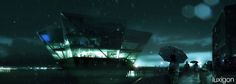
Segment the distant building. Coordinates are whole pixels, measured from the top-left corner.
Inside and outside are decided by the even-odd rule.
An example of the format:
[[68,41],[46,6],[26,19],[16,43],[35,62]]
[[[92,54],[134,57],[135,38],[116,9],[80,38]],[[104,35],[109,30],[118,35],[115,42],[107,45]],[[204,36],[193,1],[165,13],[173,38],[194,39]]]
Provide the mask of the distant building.
[[78,71],[78,72],[77,76],[95,76],[95,75],[112,77],[113,76],[119,77],[120,76],[125,77],[129,73],[133,74],[135,72],[128,72],[136,68],[133,65],[139,53],[141,53],[145,45],[148,41],[151,36],[151,33],[147,32],[130,29],[127,28],[125,23],[119,20],[108,18],[90,16],[72,13],[61,13],[61,19],[54,24],[48,26],[37,33],[42,42],[44,43],[47,49],[55,60],[57,64],[59,64],[63,69],[68,70],[73,72],[71,73],[77,73],[73,70]]
[[236,28],[236,5],[231,5],[225,7],[220,15],[218,20],[214,26],[213,31],[213,41],[212,45],[213,51],[212,56],[213,54],[213,66],[214,70],[218,71],[227,70],[231,70],[236,69],[236,30],[235,32]]

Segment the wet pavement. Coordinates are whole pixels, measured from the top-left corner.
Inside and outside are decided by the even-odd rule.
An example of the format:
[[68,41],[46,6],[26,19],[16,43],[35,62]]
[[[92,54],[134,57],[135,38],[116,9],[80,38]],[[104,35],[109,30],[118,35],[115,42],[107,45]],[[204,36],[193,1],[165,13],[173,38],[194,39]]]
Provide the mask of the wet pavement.
[[[18,71],[4,72],[0,72],[0,78],[1,84],[170,84],[170,79],[168,74],[166,73],[160,73],[154,76],[147,76],[131,77],[111,76],[88,76],[90,75],[84,76],[79,76],[75,74],[71,73],[66,72],[68,71],[60,70],[36,70],[38,71],[31,70],[27,70],[25,71]],[[194,77],[191,75],[187,76],[183,76],[178,79],[180,79],[179,82],[181,84],[199,84],[199,79],[193,80]],[[86,74],[85,72],[82,73]]]
[[[169,77],[162,75],[158,77],[127,77],[109,76],[111,77],[103,76],[79,76],[71,75],[71,73],[68,74],[68,72],[61,70],[42,70],[38,71],[28,70],[26,71],[18,71],[4,72],[0,72],[0,78],[1,84],[156,84],[161,81],[159,80],[164,80]],[[164,82],[161,83],[164,84]]]

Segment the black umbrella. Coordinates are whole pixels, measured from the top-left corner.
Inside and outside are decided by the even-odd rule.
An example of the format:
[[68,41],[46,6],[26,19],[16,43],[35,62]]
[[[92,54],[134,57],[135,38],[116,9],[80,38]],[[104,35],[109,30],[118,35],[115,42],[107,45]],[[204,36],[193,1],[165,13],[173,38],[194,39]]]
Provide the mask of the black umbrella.
[[198,61],[192,61],[189,63],[198,63]]
[[180,63],[186,62],[185,61],[188,57],[187,56],[182,50],[172,46],[163,46],[165,47],[161,47],[159,51],[159,55],[163,58],[164,61],[168,61],[169,62],[173,61],[173,57],[175,60],[175,62]]

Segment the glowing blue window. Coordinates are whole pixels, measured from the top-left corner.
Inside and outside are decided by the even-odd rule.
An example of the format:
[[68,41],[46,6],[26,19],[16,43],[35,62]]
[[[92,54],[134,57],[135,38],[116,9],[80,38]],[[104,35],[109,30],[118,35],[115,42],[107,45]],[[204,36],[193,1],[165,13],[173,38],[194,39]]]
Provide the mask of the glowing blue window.
[[50,38],[48,34],[43,34],[41,35],[42,39],[46,42],[49,42],[50,40]]

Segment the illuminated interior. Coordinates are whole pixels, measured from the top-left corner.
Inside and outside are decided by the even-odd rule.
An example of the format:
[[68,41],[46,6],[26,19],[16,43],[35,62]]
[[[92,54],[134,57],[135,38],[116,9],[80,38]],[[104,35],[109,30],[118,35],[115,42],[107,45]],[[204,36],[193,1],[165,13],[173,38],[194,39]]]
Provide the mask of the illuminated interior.
[[86,19],[86,23],[82,22],[80,21],[82,20],[77,20],[75,16],[68,14],[66,15],[65,16],[63,12],[62,16],[63,18],[61,22],[47,26],[46,28],[42,30],[37,33],[41,40],[46,46],[46,47],[53,57],[58,60],[61,59],[65,59],[74,57],[99,58],[107,58],[118,59],[122,58],[127,59],[133,62],[137,59],[136,55],[142,51],[142,49],[147,42],[151,35],[151,34],[147,32],[143,32],[129,29],[126,29],[125,25],[119,22],[117,24],[116,22],[112,23],[108,20],[108,22],[102,20],[97,22],[93,20],[95,19],[83,18]]
[[96,58],[124,58],[128,59],[133,62],[136,60],[136,56],[138,52],[131,52],[133,53],[123,51],[120,49],[106,49],[90,48],[70,48],[70,42],[68,40],[64,40],[64,42],[60,43],[48,43],[50,38],[49,36],[45,36],[45,33],[42,37],[41,35],[41,39],[46,43],[46,47],[50,52],[55,59],[63,59],[75,57],[79,57]]

